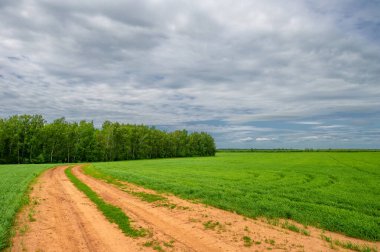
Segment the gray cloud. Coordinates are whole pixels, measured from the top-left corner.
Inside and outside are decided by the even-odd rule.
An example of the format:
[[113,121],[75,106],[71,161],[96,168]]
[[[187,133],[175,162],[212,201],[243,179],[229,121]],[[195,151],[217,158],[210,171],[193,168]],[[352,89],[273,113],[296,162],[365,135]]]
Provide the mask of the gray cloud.
[[[48,1],[24,0],[20,1],[1,1],[0,9],[0,116],[8,116],[15,113],[41,113],[49,119],[65,115],[69,120],[92,119],[98,124],[105,119],[157,125],[171,129],[183,127],[210,132],[215,136],[219,147],[248,147],[259,142],[269,147],[288,146],[300,147],[306,139],[319,147],[336,145],[338,139],[345,139],[341,146],[379,147],[379,133],[374,131],[379,124],[380,112],[380,54],[379,37],[372,34],[380,34],[379,17],[380,5],[372,1],[294,1],[290,2],[276,1],[160,1],[156,0],[136,1]],[[255,121],[276,124],[280,121],[281,127],[255,126]],[[275,139],[275,141],[239,141],[239,139],[261,139]],[[373,126],[356,123],[369,120]],[[352,127],[335,127],[338,125],[352,125]],[[335,121],[341,118],[345,123]]]

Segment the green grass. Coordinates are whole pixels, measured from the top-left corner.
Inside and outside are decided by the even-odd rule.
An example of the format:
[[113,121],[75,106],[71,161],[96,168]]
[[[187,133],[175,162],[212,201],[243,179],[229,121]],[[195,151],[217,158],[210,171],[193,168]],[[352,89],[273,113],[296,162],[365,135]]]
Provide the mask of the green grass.
[[215,228],[221,228],[222,226],[219,222],[215,222],[215,221],[210,220],[204,223],[203,224],[204,228],[207,229],[215,230]]
[[[154,250],[161,252],[164,252],[165,251],[161,246],[159,242],[155,240],[151,240],[153,241],[148,241],[143,244],[144,247],[150,247]],[[164,243],[164,245],[167,244],[172,246],[170,247],[173,247],[172,244],[168,243]]]
[[343,242],[335,239],[334,244],[343,248],[344,248],[355,251],[362,252],[374,252],[378,251],[374,248],[370,247],[366,245],[361,245],[353,243],[349,241],[347,242]]
[[17,213],[23,205],[28,204],[29,198],[27,193],[28,187],[33,180],[35,178],[43,171],[48,168],[54,166],[50,164],[38,165],[0,165],[0,250],[8,246],[12,231],[12,227]]
[[131,227],[130,223],[129,218],[121,209],[117,207],[107,203],[96,193],[94,191],[72,174],[71,168],[67,168],[65,172],[67,176],[74,185],[88,197],[91,201],[95,203],[97,207],[110,222],[117,224],[124,234],[133,237],[138,237],[144,235],[144,230],[138,230]]
[[128,189],[127,186],[122,183],[121,183],[116,179],[111,176],[101,173],[94,169],[95,168],[91,165],[85,165],[83,168],[84,173],[98,179],[100,179],[106,182],[114,185],[118,187],[124,191],[142,199],[142,200],[150,203],[158,201],[165,201],[168,199],[164,197],[156,194],[147,193],[143,192],[136,192]]
[[169,192],[184,198],[197,200],[216,207],[236,212],[249,217],[260,217],[293,219],[305,225],[310,225],[345,234],[354,237],[370,240],[380,241],[380,152],[330,152],[248,153],[217,153],[216,157],[145,160],[102,163],[93,163],[98,172],[118,179],[127,181],[162,192]]
[[287,221],[286,221],[280,226],[283,228],[290,230],[294,232],[300,233],[307,236],[310,236],[310,231],[306,230],[307,229],[300,228],[296,226],[295,225],[290,223]]
[[271,239],[265,239],[265,242],[272,245],[275,245],[275,240]]
[[245,248],[246,247],[251,247],[253,243],[252,239],[248,236],[243,236],[243,240]]
[[130,193],[138,197],[147,202],[151,203],[153,202],[165,200],[166,198],[159,195],[153,194],[142,192],[132,192]]
[[326,236],[323,234],[321,234],[321,238],[330,244],[331,249],[335,249],[335,245],[340,247],[355,251],[362,252],[377,252],[377,248],[373,247],[366,245],[362,245],[350,242],[351,241],[346,241],[334,240],[330,237]]
[[170,240],[169,242],[163,242],[163,245],[166,247],[173,248],[174,247],[173,243],[174,245],[174,240]]

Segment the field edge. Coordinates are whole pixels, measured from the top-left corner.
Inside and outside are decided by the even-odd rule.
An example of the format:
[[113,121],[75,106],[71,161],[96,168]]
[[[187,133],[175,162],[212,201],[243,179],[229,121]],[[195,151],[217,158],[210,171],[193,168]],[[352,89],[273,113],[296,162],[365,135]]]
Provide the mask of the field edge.
[[0,251],[5,251],[12,248],[13,244],[12,245],[12,240],[15,236],[17,231],[18,225],[17,221],[24,209],[30,205],[30,194],[34,186],[41,175],[46,172],[50,169],[53,169],[57,167],[56,163],[51,165],[53,166],[45,168],[41,171],[34,174],[34,176],[29,182],[20,200],[20,205],[17,207],[10,226],[8,235],[4,237],[3,241],[0,240]]
[[95,192],[87,185],[74,175],[71,170],[74,166],[69,166],[71,167],[66,168],[64,172],[68,178],[74,185],[77,189],[86,195],[88,199],[89,199],[95,204],[97,208],[106,218],[111,223],[115,223],[124,234],[131,237],[140,237],[145,235],[145,230],[141,229],[134,229],[130,224],[130,219],[120,208],[113,205],[105,201]]

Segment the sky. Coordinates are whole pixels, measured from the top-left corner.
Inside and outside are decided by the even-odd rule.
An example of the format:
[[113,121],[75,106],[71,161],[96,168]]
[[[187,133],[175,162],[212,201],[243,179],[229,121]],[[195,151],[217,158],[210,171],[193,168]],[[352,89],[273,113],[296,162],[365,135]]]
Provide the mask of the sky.
[[273,0],[191,0],[141,0],[137,1],[119,0],[67,0],[63,1],[41,0],[0,0],[0,117],[8,117],[15,114],[41,114],[49,121],[63,116],[70,121],[92,120],[99,128],[104,120],[151,125],[169,131],[185,128],[189,131],[206,131],[214,137],[218,148],[380,148],[380,1],[334,0],[297,0],[293,1]]

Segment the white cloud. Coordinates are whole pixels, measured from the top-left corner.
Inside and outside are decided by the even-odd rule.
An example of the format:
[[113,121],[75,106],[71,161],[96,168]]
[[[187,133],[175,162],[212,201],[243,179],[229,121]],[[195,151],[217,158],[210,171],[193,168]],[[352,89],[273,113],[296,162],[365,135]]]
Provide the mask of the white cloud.
[[305,137],[301,137],[301,139],[308,140],[313,140],[320,139],[320,137],[316,136],[303,136]]
[[321,126],[317,126],[314,128],[321,129],[332,129],[341,128],[348,127],[344,125],[323,125]]
[[[318,130],[338,128],[339,122],[325,123],[332,118],[369,114],[374,121],[380,115],[379,65],[380,47],[376,34],[380,34],[377,27],[379,6],[375,4],[357,6],[356,1],[298,1],[286,2],[274,0],[262,1],[241,0],[199,1],[170,0],[110,1],[46,1],[29,0],[25,1],[3,1],[0,5],[1,22],[0,27],[0,116],[8,116],[15,113],[42,113],[49,119],[64,116],[71,120],[94,119],[97,124],[105,119],[179,127],[186,122],[194,122],[190,130],[206,130],[218,136],[217,141],[227,145],[261,132],[263,139],[281,134],[286,144],[291,134],[278,127],[246,125],[257,121],[290,122],[301,125],[322,126],[301,134],[318,134]],[[220,125],[198,125],[196,121],[220,121]],[[365,137],[362,125],[355,134]],[[350,129],[341,127],[347,134],[353,134]],[[376,133],[371,133],[374,140],[380,140]]]
[[238,141],[242,142],[250,142],[254,140],[254,138],[250,137],[245,137],[247,138],[243,138]]
[[260,137],[258,137],[254,140],[259,141],[270,141],[274,140],[274,138]]
[[300,122],[294,122],[295,124],[310,125],[319,125],[323,123],[316,121],[302,121]]

